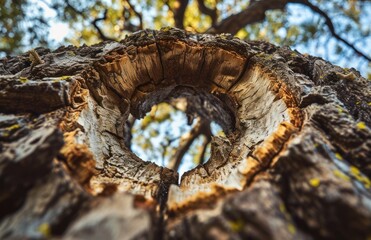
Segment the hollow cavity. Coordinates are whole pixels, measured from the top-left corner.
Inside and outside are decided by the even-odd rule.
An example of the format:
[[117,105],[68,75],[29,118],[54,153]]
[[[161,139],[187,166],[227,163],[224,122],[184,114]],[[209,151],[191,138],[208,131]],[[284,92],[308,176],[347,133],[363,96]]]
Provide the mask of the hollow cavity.
[[161,166],[171,168],[179,173],[180,178],[186,172],[196,167],[200,164],[206,163],[210,156],[210,144],[212,136],[222,136],[225,134],[219,124],[199,116],[194,119],[185,113],[187,103],[185,98],[178,98],[169,103],[164,102],[153,106],[150,112],[147,113],[145,117],[139,120],[129,119],[131,127],[131,141],[130,148],[137,156],[144,160],[153,162]]

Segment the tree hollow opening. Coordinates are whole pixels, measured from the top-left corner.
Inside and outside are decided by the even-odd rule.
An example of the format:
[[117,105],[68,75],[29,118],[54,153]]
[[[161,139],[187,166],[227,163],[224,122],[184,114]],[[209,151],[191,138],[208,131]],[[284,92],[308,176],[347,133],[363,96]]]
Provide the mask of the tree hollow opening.
[[160,166],[166,167],[175,171],[180,175],[198,166],[206,163],[210,156],[212,137],[215,136],[224,137],[233,131],[236,123],[234,114],[234,110],[231,106],[229,97],[225,95],[218,95],[210,93],[206,91],[185,86],[175,86],[167,88],[162,88],[153,92],[145,94],[138,92],[132,97],[131,114],[128,120],[128,124],[131,134],[130,149],[143,160],[153,162]]
[[131,140],[130,147],[133,152],[143,160],[153,162],[160,166],[170,168],[178,172],[180,176],[201,164],[205,164],[209,160],[210,156],[211,141],[213,136],[225,136],[224,132],[219,124],[206,118],[186,114],[187,102],[187,98],[176,98],[168,102],[164,102],[154,105],[144,118],[137,120],[131,116],[129,120],[131,127]]

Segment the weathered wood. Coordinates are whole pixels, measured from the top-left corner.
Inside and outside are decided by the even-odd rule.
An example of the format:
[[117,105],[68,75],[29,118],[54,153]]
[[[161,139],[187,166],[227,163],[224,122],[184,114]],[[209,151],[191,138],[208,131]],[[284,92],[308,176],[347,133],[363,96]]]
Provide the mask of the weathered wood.
[[[227,35],[194,35],[177,29],[165,28],[160,31],[140,31],[119,42],[105,42],[89,47],[62,47],[52,52],[46,49],[35,49],[42,61],[33,66],[27,54],[0,59],[0,239],[60,237],[68,239],[106,238],[221,239],[237,238],[270,239],[365,239],[371,236],[371,130],[371,82],[360,76],[356,70],[337,67],[321,59],[263,42],[245,42]],[[212,152],[209,160],[184,174],[178,186],[178,173],[137,157],[127,148],[126,124],[129,114],[142,118],[154,104],[180,97],[187,99],[187,114],[194,114],[219,123],[227,133],[226,137],[212,138]]]

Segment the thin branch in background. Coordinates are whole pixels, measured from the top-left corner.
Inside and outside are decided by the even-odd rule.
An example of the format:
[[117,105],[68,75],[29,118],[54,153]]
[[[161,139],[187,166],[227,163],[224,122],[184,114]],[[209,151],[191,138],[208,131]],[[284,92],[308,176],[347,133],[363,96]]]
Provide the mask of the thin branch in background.
[[193,142],[200,134],[201,121],[198,121],[195,125],[191,130],[191,131],[181,137],[180,141],[179,146],[177,150],[173,156],[171,158],[168,164],[168,168],[172,169],[177,172],[179,168],[182,160],[184,156],[192,144]]
[[170,141],[169,141],[165,144],[166,143],[162,143],[160,144],[162,148],[162,157],[161,162],[162,160],[162,166],[165,166],[165,159],[167,151],[168,146],[170,145]]
[[99,36],[102,40],[109,40],[113,41],[114,39],[109,37],[105,35],[98,25],[98,22],[103,21],[107,19],[107,15],[108,11],[107,8],[104,12],[103,17],[97,18],[94,19],[91,23],[97,31]]
[[131,150],[131,145],[133,136],[132,131],[134,125],[136,120],[130,113],[127,120],[125,123],[124,132],[125,132],[124,136],[125,136],[124,142],[126,147]]
[[247,25],[263,21],[265,18],[265,12],[269,10],[280,9],[284,8],[288,2],[288,0],[267,0],[265,1],[254,1],[249,4],[247,8],[237,14],[233,14],[228,17],[224,19],[220,22],[206,31],[208,33],[214,34],[223,33],[229,33],[234,35],[241,29]]
[[80,15],[84,16],[84,12],[77,9],[71,4],[69,0],[67,0],[66,3],[67,7],[74,11],[76,13]]
[[174,3],[175,5],[173,11],[174,15],[175,27],[182,29],[184,29],[184,23],[185,11],[188,5],[189,1],[190,0],[178,0]]
[[169,8],[169,9],[174,15],[174,11],[171,6],[169,2],[169,0],[165,0],[163,1],[165,5]]
[[212,9],[207,7],[205,4],[204,0],[197,0],[198,6],[199,9],[201,13],[208,15],[211,19],[212,21],[212,26],[214,26],[217,22],[217,9],[215,8]]
[[269,10],[279,9],[283,10],[288,3],[296,3],[304,5],[308,7],[313,11],[318,14],[325,19],[325,23],[329,29],[333,37],[346,45],[350,48],[356,53],[364,58],[369,62],[371,62],[371,58],[364,53],[359,50],[352,44],[346,40],[336,33],[335,28],[329,16],[323,11],[318,7],[312,4],[307,0],[264,0],[260,1],[253,1],[249,4],[247,8],[237,14],[234,14],[224,19],[219,23],[207,30],[207,33],[217,34],[218,33],[229,33],[234,35],[241,29],[247,25],[263,21],[265,18],[265,12]]
[[199,162],[200,166],[202,163],[203,165],[206,159],[205,158],[205,156],[208,144],[211,142],[211,136],[205,136],[204,142],[203,143],[200,157]]
[[333,37],[346,45],[359,55],[366,59],[369,62],[371,62],[371,58],[369,57],[364,53],[359,50],[352,44],[343,38],[338,34],[336,33],[334,25],[330,17],[323,11],[317,6],[314,5],[307,0],[293,0],[289,2],[302,4],[308,7],[313,11],[318,14],[325,19],[325,23],[329,29]]
[[195,139],[196,139],[201,135],[205,135],[207,139],[212,137],[211,136],[210,121],[206,119],[198,118],[198,120],[194,127],[187,134],[183,135],[180,141],[179,146],[177,150],[173,156],[171,158],[167,167],[172,169],[177,172],[181,164],[181,162],[184,156],[191,146]]
[[249,6],[255,3],[257,1],[255,0],[250,0],[249,5]]
[[143,18],[142,14],[136,11],[134,6],[131,4],[130,0],[126,0],[126,1],[128,4],[131,10],[134,14],[139,20],[139,26],[136,26],[136,31],[144,29],[143,28]]

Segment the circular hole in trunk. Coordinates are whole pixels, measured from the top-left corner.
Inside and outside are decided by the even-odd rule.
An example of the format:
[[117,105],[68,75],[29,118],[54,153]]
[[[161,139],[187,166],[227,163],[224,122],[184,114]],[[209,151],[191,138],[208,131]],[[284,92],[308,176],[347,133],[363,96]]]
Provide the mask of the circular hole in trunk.
[[170,168],[178,172],[180,177],[186,172],[198,166],[207,162],[210,157],[210,144],[212,136],[225,136],[224,132],[219,124],[206,118],[204,118],[196,114],[191,115],[186,113],[187,107],[187,98],[177,98],[167,102],[163,102],[159,104],[152,106],[151,111],[146,114],[145,117],[139,120],[131,119],[131,141],[130,148],[137,156],[146,161],[150,161],[164,167]]

